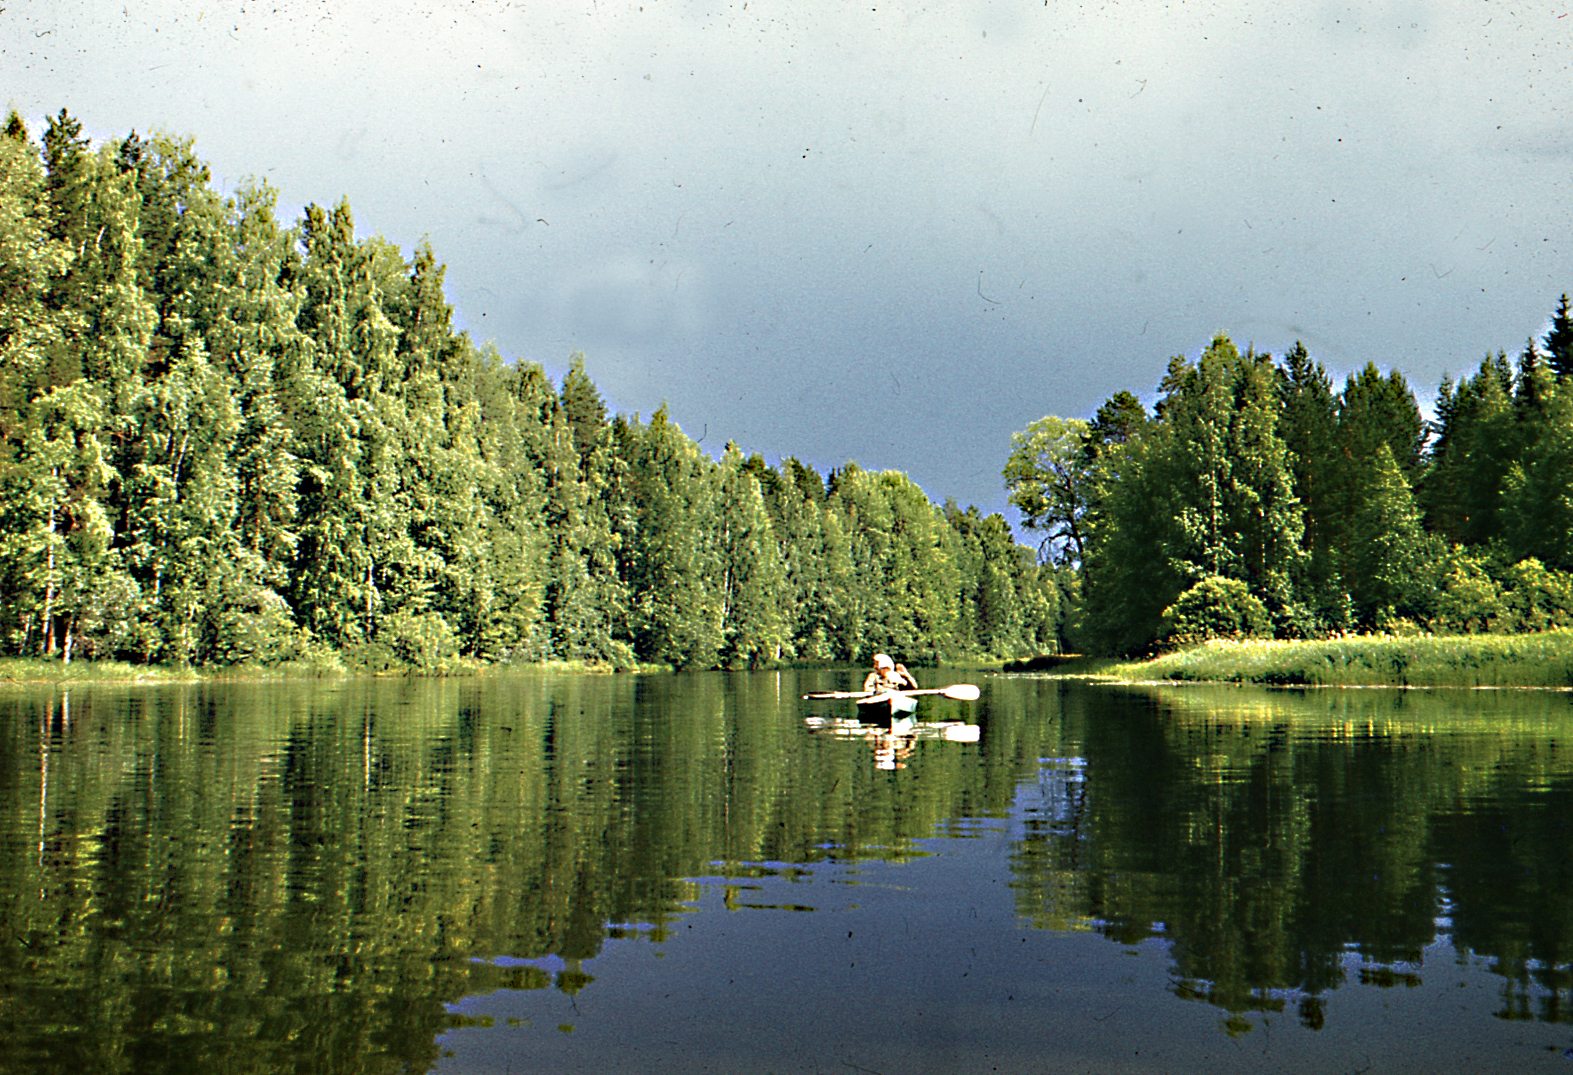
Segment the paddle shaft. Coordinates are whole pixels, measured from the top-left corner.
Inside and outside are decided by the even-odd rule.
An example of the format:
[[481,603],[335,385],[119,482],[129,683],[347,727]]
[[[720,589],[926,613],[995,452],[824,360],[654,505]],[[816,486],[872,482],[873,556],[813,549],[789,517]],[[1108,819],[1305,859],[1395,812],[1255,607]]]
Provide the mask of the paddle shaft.
[[978,696],[978,689],[970,684],[955,684],[948,687],[875,692],[848,691],[814,692],[803,696],[804,700],[847,699],[869,698],[881,694],[898,693],[911,696],[926,695],[939,695],[964,700],[975,700]]

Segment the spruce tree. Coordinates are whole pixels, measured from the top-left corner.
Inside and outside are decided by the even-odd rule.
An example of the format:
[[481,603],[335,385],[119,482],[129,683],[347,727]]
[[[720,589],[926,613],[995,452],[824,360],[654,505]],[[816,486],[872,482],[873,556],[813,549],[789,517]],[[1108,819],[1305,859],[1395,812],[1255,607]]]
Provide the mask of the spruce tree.
[[1573,371],[1573,312],[1570,308],[1569,297],[1565,292],[1560,298],[1556,309],[1552,316],[1550,329],[1542,341],[1549,365],[1559,380],[1567,378]]
[[1374,457],[1380,444],[1387,444],[1395,463],[1412,483],[1419,474],[1425,442],[1426,427],[1413,393],[1402,374],[1394,369],[1385,378],[1373,363],[1368,363],[1360,372],[1349,377],[1338,401],[1338,441],[1346,458],[1365,459]]
[[1321,363],[1313,361],[1303,345],[1297,342],[1284,357],[1278,372],[1278,392],[1282,411],[1279,428],[1290,457],[1295,493],[1302,506],[1305,527],[1302,543],[1305,550],[1304,577],[1296,584],[1306,602],[1326,614],[1338,604],[1337,566],[1333,553],[1344,506],[1338,495],[1343,459],[1338,432],[1338,406],[1329,377]]
[[565,410],[554,409],[541,471],[545,481],[543,508],[548,555],[543,590],[546,656],[570,660],[595,660],[605,658],[604,643],[609,636],[608,612],[601,607],[603,595],[597,585],[596,548],[612,538],[595,526],[592,508],[595,490],[581,475],[581,462]]
[[[7,587],[6,624],[18,652],[70,657],[75,640],[83,633],[96,633],[104,617],[134,617],[141,611],[133,588],[127,587],[111,550],[112,521],[105,508],[109,487],[117,475],[107,463],[102,431],[106,423],[104,396],[91,383],[82,380],[51,389],[33,404],[28,428],[4,483],[4,561]],[[113,597],[123,599],[117,610],[105,603]],[[121,632],[128,625],[120,618],[114,627]]]
[[1535,558],[1551,567],[1564,570],[1573,569],[1573,393],[1566,382],[1559,382],[1548,407],[1543,433],[1521,457],[1511,462],[1503,476],[1501,498],[1502,537],[1513,559]]
[[1137,436],[1147,427],[1149,420],[1144,407],[1130,391],[1122,390],[1112,396],[1099,407],[1088,427],[1087,445],[1090,453],[1095,459],[1106,446],[1123,444]]
[[562,407],[572,433],[574,445],[585,462],[603,441],[607,430],[607,412],[603,399],[586,372],[583,353],[576,353],[571,360],[569,372],[564,377],[560,394]]
[[[0,629],[15,651],[36,650],[43,637],[41,622],[58,586],[58,576],[50,556],[58,554],[61,503],[65,497],[59,470],[72,454],[60,445],[59,414],[81,408],[48,404],[45,397],[51,386],[50,358],[63,349],[59,312],[48,302],[53,280],[64,272],[72,254],[64,241],[51,236],[52,220],[40,153],[28,140],[20,118],[13,111],[7,125],[7,137],[0,139],[0,585],[7,597],[0,605]],[[102,402],[94,393],[80,402],[91,411],[85,418],[88,436],[96,436]]]
[[1177,521],[1187,502],[1182,497],[1188,484],[1176,469],[1172,436],[1160,421],[1153,429],[1104,454],[1096,473],[1095,510],[1088,516],[1088,539],[1082,574],[1085,637],[1094,652],[1129,653],[1144,652],[1158,635],[1163,612],[1199,575],[1180,551],[1182,538]]
[[845,612],[847,634],[843,644],[850,659],[865,660],[881,649],[913,659],[933,660],[955,651],[960,586],[954,537],[945,525],[943,515],[905,475],[894,471],[872,473],[850,465],[839,471],[829,509],[840,516],[848,539],[852,572]]
[[1422,505],[1429,525],[1448,540],[1469,544],[1483,544],[1502,537],[1501,494],[1507,472],[1518,452],[1520,437],[1513,399],[1513,374],[1504,354],[1485,357],[1475,375],[1440,395],[1437,434],[1430,453],[1428,471],[1422,483]]
[[473,632],[465,639],[468,651],[486,660],[521,659],[534,655],[542,634],[541,613],[547,545],[543,519],[543,492],[540,472],[529,463],[531,446],[537,442],[538,412],[517,400],[514,388],[515,371],[506,366],[494,348],[488,346],[475,355],[475,420],[479,425],[467,434],[474,437],[481,459],[485,461],[484,483],[478,493],[483,503],[485,533],[480,535],[488,571],[484,593],[477,584]]

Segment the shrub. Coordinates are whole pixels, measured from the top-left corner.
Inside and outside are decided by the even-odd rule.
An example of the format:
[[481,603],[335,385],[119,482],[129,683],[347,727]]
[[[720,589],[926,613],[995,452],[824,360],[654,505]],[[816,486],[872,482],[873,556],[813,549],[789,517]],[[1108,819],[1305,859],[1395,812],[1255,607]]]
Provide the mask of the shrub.
[[1237,640],[1272,636],[1272,619],[1264,603],[1249,591],[1249,587],[1242,581],[1209,575],[1184,592],[1163,614],[1160,641],[1166,646],[1175,647],[1217,639]]
[[441,616],[436,612],[416,613],[401,609],[385,619],[379,630],[377,641],[391,649],[396,658],[417,670],[427,672],[440,669],[446,660],[458,655],[457,635]]

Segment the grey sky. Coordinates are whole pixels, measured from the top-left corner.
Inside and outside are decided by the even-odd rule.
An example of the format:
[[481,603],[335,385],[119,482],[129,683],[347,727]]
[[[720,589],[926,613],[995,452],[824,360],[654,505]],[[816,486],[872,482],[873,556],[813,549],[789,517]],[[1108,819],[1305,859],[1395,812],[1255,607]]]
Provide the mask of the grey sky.
[[1171,354],[1195,354],[1218,331],[1278,354],[1298,338],[1339,376],[1369,361],[1401,369],[1423,395],[1499,348],[1515,354],[1572,285],[1573,2],[1075,3],[1010,0],[929,4],[816,0],[346,3],[341,0],[14,0],[0,4],[0,75],[33,130],[64,105],[98,138],[159,130],[190,136],[226,190],[249,174],[277,187],[290,224],[304,203],[350,200],[360,235],[382,234],[408,251],[425,236],[448,267],[447,293],[473,337],[560,374],[576,349],[614,409],[648,415],[665,401],[681,426],[714,452],[733,438],[747,451],[906,471],[933,497],[1002,510],[1000,475],[1011,432],[1046,413],[1085,417],[1115,390],[1150,398]]

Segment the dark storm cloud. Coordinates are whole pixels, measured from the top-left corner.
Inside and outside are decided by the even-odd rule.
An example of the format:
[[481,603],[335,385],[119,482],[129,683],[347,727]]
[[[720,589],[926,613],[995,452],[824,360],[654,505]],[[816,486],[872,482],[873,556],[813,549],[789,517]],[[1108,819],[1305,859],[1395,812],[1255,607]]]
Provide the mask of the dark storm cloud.
[[1517,349],[1573,281],[1569,235],[1569,19],[1547,6],[1451,3],[1081,5],[1007,0],[961,5],[648,2],[355,4],[318,1],[122,4],[53,0],[0,11],[0,62],[15,105],[35,124],[64,104],[103,137],[154,128],[190,135],[225,183],[264,176],[289,207],[349,197],[361,234],[383,234],[407,249],[426,236],[448,268],[449,295],[473,335],[560,372],[575,349],[616,408],[648,414],[662,403],[704,445],[906,470],[933,496],[1002,507],[999,473],[1012,431],[1047,412],[1083,417],[1119,388],[1149,396],[1171,354],[1197,352],[1216,331],[1277,353],[1299,339],[1339,372],[1370,362],[1402,368],[1423,392],[1497,348]]

